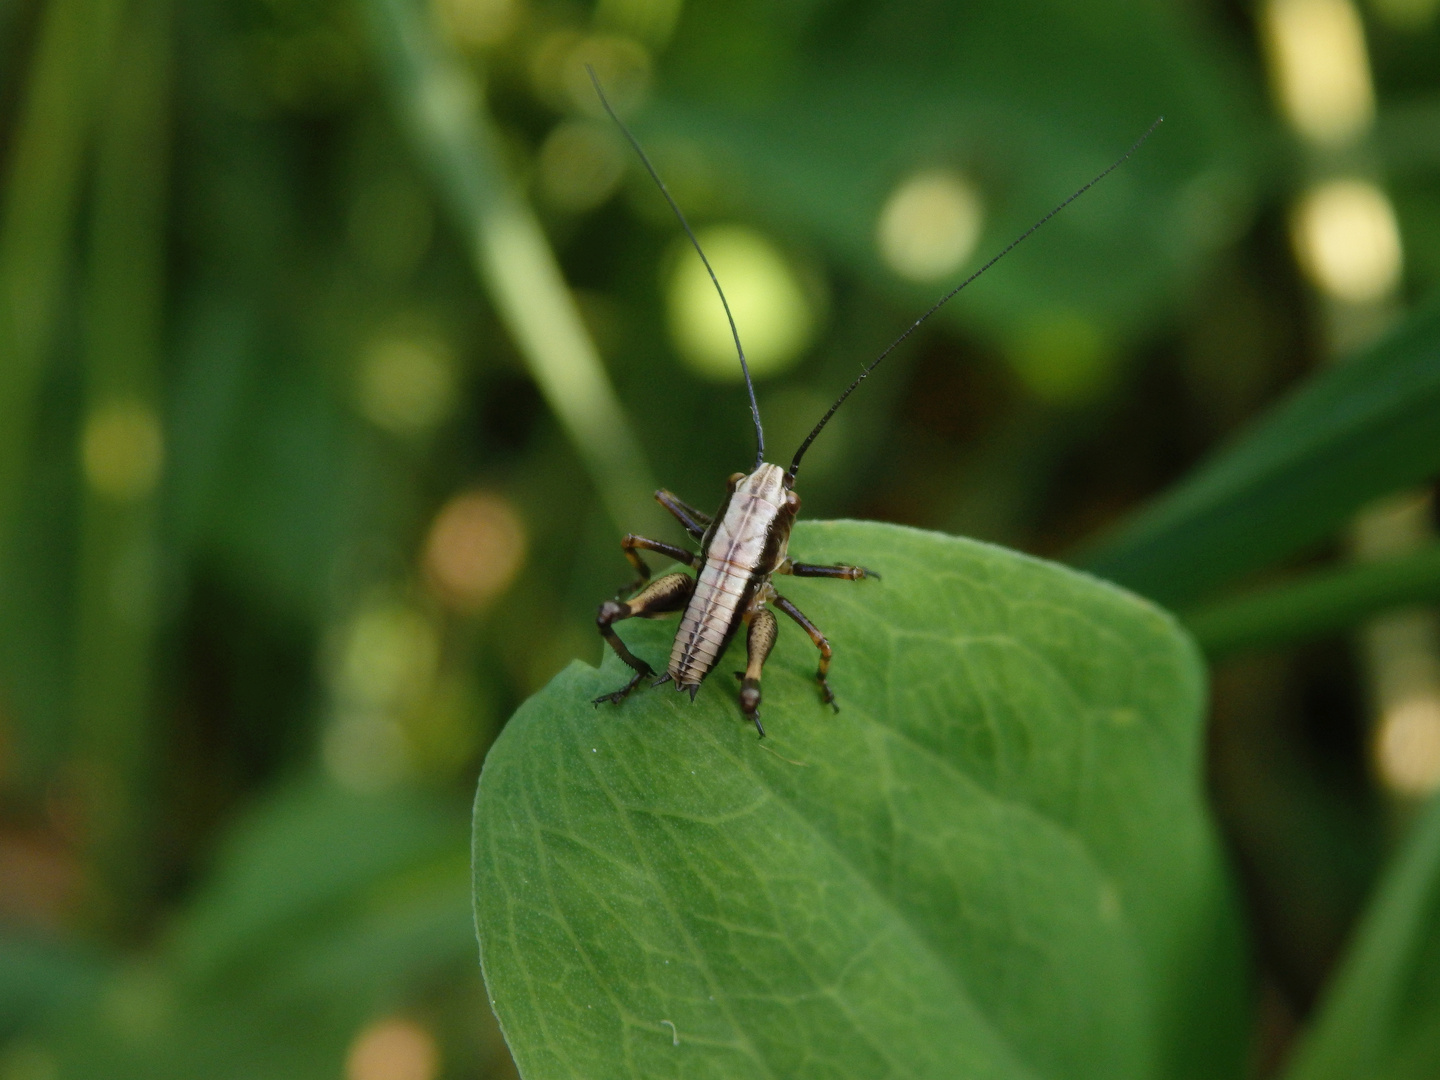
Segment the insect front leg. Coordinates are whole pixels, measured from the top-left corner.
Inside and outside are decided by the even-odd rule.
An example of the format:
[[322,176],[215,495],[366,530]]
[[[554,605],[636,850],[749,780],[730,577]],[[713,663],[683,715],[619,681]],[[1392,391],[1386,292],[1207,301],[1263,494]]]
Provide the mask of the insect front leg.
[[880,579],[880,575],[876,572],[863,567],[840,563],[822,565],[791,562],[787,559],[775,572],[801,577],[826,578],[833,578],[849,580],[858,580],[868,578]]
[[639,554],[639,550],[649,550],[687,566],[694,566],[697,558],[693,553],[674,545],[628,533],[621,541],[622,552],[638,573],[637,580],[623,588],[617,596],[622,596],[638,589],[650,579],[651,573],[648,566]]
[[820,653],[820,659],[816,677],[820,686],[824,703],[828,704],[838,713],[834,695],[827,681],[828,670],[832,656],[832,649],[824,635],[791,601],[777,594],[772,601],[776,607],[796,622],[808,634]]
[[761,700],[761,690],[760,685],[763,666],[774,645],[778,632],[778,625],[773,613],[763,609],[751,616],[747,639],[747,666],[743,674],[739,702],[742,712],[754,723],[761,738],[766,737],[758,711]]
[[614,631],[613,623],[634,617],[647,617],[674,611],[684,607],[688,602],[695,586],[695,579],[685,574],[677,572],[659,578],[628,602],[613,600],[601,604],[595,621],[600,634],[616,653],[636,674],[619,690],[598,697],[592,702],[597,705],[603,702],[619,703],[624,700],[643,678],[655,675],[649,664],[634,655]]
[[690,506],[665,488],[655,492],[655,500],[679,521],[694,538],[699,539],[703,537],[706,530],[712,521],[712,517]]

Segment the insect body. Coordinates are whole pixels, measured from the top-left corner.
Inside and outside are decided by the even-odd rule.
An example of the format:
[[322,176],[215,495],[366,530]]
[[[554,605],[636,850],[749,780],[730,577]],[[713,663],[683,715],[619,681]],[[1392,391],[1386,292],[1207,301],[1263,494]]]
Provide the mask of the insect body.
[[[761,672],[779,631],[771,605],[801,625],[821,653],[817,676],[823,701],[837,709],[827,676],[833,650],[819,629],[773,586],[776,574],[854,580],[879,577],[874,571],[846,564],[818,565],[793,562],[788,555],[789,536],[801,502],[793,487],[804,453],[842,404],[879,363],[932,314],[1075,199],[1129,158],[1162,120],[1157,120],[1126,154],[1052,210],[933,305],[857,376],[806,437],[786,470],[765,461],[763,428],[738,331],[719,282],[684,216],[633,135],[614,113],[595,75],[589,71],[602,104],[630,142],[689,237],[712,280],[727,315],[747,387],[758,445],[753,471],[731,475],[727,498],[712,519],[663,489],[655,497],[700,544],[700,553],[631,534],[622,541],[622,551],[640,576],[628,589],[599,608],[596,621],[600,634],[635,674],[624,686],[594,701],[621,703],[644,678],[656,676],[650,665],[630,651],[612,627],[624,619],[683,612],[665,673],[654,679],[653,686],[671,682],[694,698],[703,680],[711,673],[742,625],[747,627],[747,666],[741,676],[740,708],[764,738],[759,712]],[[652,551],[697,570],[695,578],[677,571],[652,580],[641,551]]]
[[693,698],[742,625],[748,626],[748,659],[740,694],[741,709],[764,736],[759,716],[761,670],[779,631],[770,604],[797,622],[810,636],[821,654],[817,676],[825,702],[835,707],[827,676],[832,649],[824,636],[795,605],[776,591],[771,581],[775,574],[856,579],[879,576],[863,567],[840,564],[824,566],[791,562],[787,544],[800,503],[789,476],[778,466],[762,462],[752,473],[732,475],[729,495],[713,520],[664,491],[655,496],[701,544],[699,553],[630,534],[621,547],[641,576],[632,588],[644,585],[651,575],[638,551],[647,549],[698,569],[696,578],[677,571],[652,581],[629,601],[612,600],[601,605],[596,619],[602,635],[636,674],[625,686],[596,700],[619,703],[654,670],[632,654],[611,628],[617,620],[683,610],[667,669],[655,684],[673,681],[678,690],[688,690]]
[[704,546],[704,561],[674,642],[667,674],[679,686],[695,690],[721,656],[739,618],[747,620],[763,612],[769,578],[785,558],[791,526],[799,506],[798,496],[784,487],[782,470],[764,463],[757,471],[736,481],[721,513],[713,522]]

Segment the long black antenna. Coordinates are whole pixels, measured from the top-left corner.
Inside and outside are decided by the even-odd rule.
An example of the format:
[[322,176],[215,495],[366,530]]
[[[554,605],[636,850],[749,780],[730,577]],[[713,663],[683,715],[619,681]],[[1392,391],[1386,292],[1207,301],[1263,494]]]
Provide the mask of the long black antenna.
[[674,213],[700,258],[718,293],[732,333],[746,385],[757,437],[757,453],[755,465],[757,470],[764,460],[764,438],[760,415],[753,385],[734,319],[717,277],[686,218],[636,138],[615,112],[605,94],[593,67],[587,64],[586,70],[606,111],[628,140]]
[[972,283],[1074,201],[1129,159],[1165,119],[1162,115],[1154,121],[1146,131],[1122,156],[1059,204],[953,289],[948,292],[892,342],[875,360],[868,364],[824,415],[797,450],[786,475],[787,485],[793,484],[802,458],[812,443],[847,398],[874,369],[921,325],[957,294]]

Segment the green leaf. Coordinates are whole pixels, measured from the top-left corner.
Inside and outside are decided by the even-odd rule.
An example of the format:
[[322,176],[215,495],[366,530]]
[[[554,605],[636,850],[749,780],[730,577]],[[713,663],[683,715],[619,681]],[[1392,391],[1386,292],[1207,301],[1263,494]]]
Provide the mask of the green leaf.
[[1379,1080],[1420,1080],[1440,1075],[1440,799],[1432,799],[1381,883],[1312,1029],[1294,1053],[1286,1080]]
[[[861,562],[883,573],[883,581],[782,580],[783,590],[824,629],[834,647],[838,716],[821,706],[814,682],[815,649],[788,624],[765,671],[765,741],[740,717],[730,672],[742,663],[738,644],[694,702],[667,689],[641,691],[618,707],[593,708],[591,698],[622,683],[627,671],[609,654],[599,672],[576,662],[518,711],[487,759],[477,796],[474,837],[475,905],[488,990],[524,1077],[863,1076],[1132,1078],[1229,1074],[1238,1062],[1245,994],[1234,912],[1201,796],[1202,672],[1194,649],[1167,616],[1135,597],[1069,570],[975,542],[870,522],[799,523],[791,549],[799,558]],[[620,628],[637,653],[661,664],[674,623],[633,621]]]
[[1431,544],[1411,554],[1324,570],[1276,587],[1240,597],[1221,600],[1180,617],[1204,652],[1213,659],[1235,652],[1300,641],[1349,627],[1367,617],[1398,606],[1440,600],[1440,544]]
[[1261,569],[1333,533],[1356,509],[1370,500],[1433,476],[1440,462],[1440,305],[1432,305],[1370,348],[1346,362],[1318,374],[1230,446],[1080,559],[1086,569],[1170,605],[1182,605],[1248,572]]

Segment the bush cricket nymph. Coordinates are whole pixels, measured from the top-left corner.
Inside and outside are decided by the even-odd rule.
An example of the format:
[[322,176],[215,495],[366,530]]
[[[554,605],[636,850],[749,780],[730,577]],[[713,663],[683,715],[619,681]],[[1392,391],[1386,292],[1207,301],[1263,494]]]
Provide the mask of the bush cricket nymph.
[[[845,563],[821,565],[792,561],[788,551],[789,538],[801,501],[793,486],[804,454],[848,396],[902,342],[941,307],[1082,194],[1127,160],[1163,120],[1158,118],[1123,156],[1080,188],[947,293],[861,371],[800,444],[787,470],[765,461],[763,428],[752,382],[736,325],[720,283],[685,217],[638,142],[612,108],[593,70],[587,69],[604,108],[627,138],[686,233],[714,284],[727,317],[746,384],[758,448],[752,471],[730,476],[727,495],[714,516],[705,515],[662,488],[654,498],[674,516],[699,545],[699,552],[631,534],[622,539],[622,551],[640,577],[615,598],[600,605],[596,620],[600,634],[635,674],[623,687],[595,699],[595,704],[621,702],[647,677],[655,687],[670,681],[694,699],[702,683],[716,666],[742,625],[747,627],[747,659],[738,699],[742,713],[765,735],[759,714],[762,669],[779,632],[772,606],[793,620],[808,634],[821,655],[816,675],[823,703],[839,711],[827,678],[833,650],[823,632],[774,587],[776,575],[831,578],[853,581],[880,577],[873,570]],[[635,617],[652,617],[678,611],[682,613],[666,670],[661,675],[629,650],[613,629],[616,622]],[[696,570],[695,577],[679,571],[654,579],[639,551],[650,551]]]

